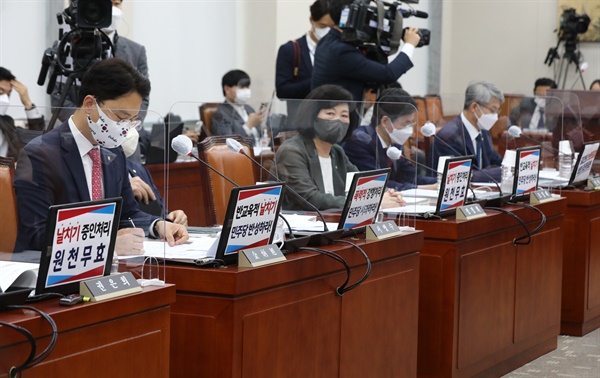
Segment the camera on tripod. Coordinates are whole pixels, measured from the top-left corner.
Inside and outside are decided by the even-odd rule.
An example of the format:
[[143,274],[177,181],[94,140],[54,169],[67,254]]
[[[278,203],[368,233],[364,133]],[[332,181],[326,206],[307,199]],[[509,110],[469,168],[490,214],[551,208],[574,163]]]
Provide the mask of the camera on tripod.
[[[412,16],[423,18],[427,18],[428,14],[424,12],[400,8],[402,2],[398,1],[370,0],[356,0],[351,4],[345,6],[342,11],[339,25],[342,30],[342,40],[355,45],[364,50],[368,57],[375,57],[374,60],[382,60],[396,53],[407,28],[403,29],[403,19]],[[421,39],[417,47],[426,46],[430,41],[430,30],[420,28],[419,33]],[[417,4],[419,0],[408,0],[403,3]],[[373,2],[376,6],[370,6]]]
[[587,32],[590,22],[590,17],[586,14],[577,14],[575,8],[570,8],[563,11],[560,21],[560,27],[559,38],[566,41],[572,40],[576,40],[578,35]]
[[59,42],[54,44],[51,48],[46,49],[43,55],[41,68],[37,83],[41,86],[45,83],[48,72],[51,72],[50,78],[47,89],[48,94],[52,94],[56,80],[59,75],[67,76],[74,75],[78,77],[83,75],[92,64],[98,61],[112,56],[113,45],[109,37],[100,29],[110,27],[112,20],[112,0],[71,0],[70,5],[62,12],[57,14],[57,20],[59,25],[67,24],[70,30],[65,33],[61,26],[59,33]]

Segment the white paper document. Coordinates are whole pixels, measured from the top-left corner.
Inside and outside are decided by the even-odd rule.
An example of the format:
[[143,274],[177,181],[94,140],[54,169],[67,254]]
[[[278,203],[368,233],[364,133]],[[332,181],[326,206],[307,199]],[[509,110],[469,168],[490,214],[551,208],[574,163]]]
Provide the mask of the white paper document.
[[0,261],[0,292],[4,292],[12,286],[22,288],[35,288],[37,279],[37,275],[39,267],[39,264],[8,261]]
[[[191,237],[188,241],[183,244],[171,247],[166,242],[158,240],[148,240],[144,241],[144,252],[143,257],[152,257],[169,260],[191,262],[198,259],[214,257],[214,252],[211,248],[214,244],[218,243],[219,238],[214,236],[201,236],[197,237]],[[127,259],[139,257],[141,255],[133,255],[129,256],[119,256],[119,259]]]
[[[290,224],[294,233],[301,232],[311,232],[311,233],[323,231],[323,223],[317,216],[311,215],[283,214],[285,218]],[[327,226],[329,230],[336,230],[338,226],[338,223],[326,222]],[[287,234],[289,231],[286,224],[283,229]]]

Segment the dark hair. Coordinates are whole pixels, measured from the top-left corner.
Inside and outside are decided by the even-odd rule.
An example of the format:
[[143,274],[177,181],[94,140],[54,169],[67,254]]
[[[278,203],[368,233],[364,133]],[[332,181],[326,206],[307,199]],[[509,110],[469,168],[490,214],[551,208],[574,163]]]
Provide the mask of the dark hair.
[[11,81],[16,79],[16,77],[7,69],[3,67],[0,67],[0,81],[5,81],[3,80]]
[[535,89],[540,86],[548,86],[552,89],[556,89],[557,87],[557,85],[553,79],[547,78],[540,78],[536,80],[534,86],[534,92],[535,94]]
[[150,81],[128,62],[119,58],[113,58],[100,61],[91,66],[88,71],[84,74],[79,92],[78,102],[77,106],[81,106],[85,97],[88,95],[94,96],[97,101],[102,102],[117,99],[132,92],[136,92],[142,97],[148,97],[151,89]]
[[600,79],[595,79],[597,80],[594,80],[591,84],[589,88],[589,90],[591,90],[595,83],[596,84],[600,84]]
[[231,87],[235,86],[246,87],[250,86],[251,82],[249,75],[245,72],[241,70],[231,70],[224,75],[222,79],[222,83],[221,88],[222,86],[223,95],[225,95],[225,91],[223,87],[226,86]]
[[316,22],[317,21],[324,17],[327,13],[324,7],[323,8],[322,0],[316,0],[310,7],[310,13],[312,20]]
[[393,122],[399,117],[417,112],[417,105],[414,99],[407,92],[402,89],[396,88],[389,88],[391,89],[386,89],[381,92],[379,97],[374,105],[373,116],[371,123],[374,127],[380,123],[383,116],[389,117]]
[[321,0],[322,4],[321,4],[325,12],[329,14],[332,20],[334,21],[335,25],[339,25],[342,10],[345,6],[350,4],[354,2],[354,0]]
[[302,102],[298,110],[296,118],[297,128],[298,132],[305,137],[312,138],[315,136],[314,127],[314,122],[319,112],[323,109],[330,109],[341,104],[348,104],[350,112],[354,109],[353,97],[349,91],[338,85],[325,84],[313,89]]

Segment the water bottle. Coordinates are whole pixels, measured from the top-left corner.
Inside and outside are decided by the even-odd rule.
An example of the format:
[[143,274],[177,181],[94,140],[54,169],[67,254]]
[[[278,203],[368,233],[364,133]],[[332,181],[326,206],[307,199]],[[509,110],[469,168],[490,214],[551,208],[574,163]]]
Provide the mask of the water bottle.
[[572,153],[571,142],[568,140],[563,140],[559,142],[559,177],[566,179],[570,179],[572,168]]
[[503,194],[508,194],[512,193],[514,181],[514,176],[516,160],[516,151],[512,150],[506,150],[502,163],[501,167],[502,171],[501,182],[501,190]]
[[118,256],[116,252],[114,252],[111,266],[110,274],[114,274],[118,273],[119,269],[119,265]]

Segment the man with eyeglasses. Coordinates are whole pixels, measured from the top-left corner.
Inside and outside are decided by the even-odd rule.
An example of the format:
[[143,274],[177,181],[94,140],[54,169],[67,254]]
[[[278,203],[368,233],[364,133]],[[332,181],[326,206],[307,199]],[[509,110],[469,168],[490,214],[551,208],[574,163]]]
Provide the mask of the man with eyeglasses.
[[102,61],[93,65],[83,77],[77,108],[74,114],[60,126],[33,140],[21,150],[15,175],[14,187],[16,191],[19,223],[15,252],[26,250],[42,250],[45,240],[45,227],[48,209],[52,205],[102,199],[114,197],[123,197],[120,227],[138,227],[142,229],[120,229],[115,250],[120,254],[143,253],[143,239],[139,234],[164,239],[171,245],[181,244],[189,238],[184,226],[172,223],[140,211],[129,182],[124,153],[120,146],[126,138],[128,131],[139,124],[137,117],[143,97],[150,92],[150,82],[127,62],[121,59],[115,58]]
[[475,161],[472,182],[490,182],[490,176],[496,181],[501,181],[501,168],[502,158],[494,149],[489,131],[498,120],[498,115],[501,105],[504,101],[504,95],[494,84],[484,81],[477,81],[469,84],[466,90],[463,110],[460,115],[442,127],[435,137],[431,148],[432,152],[432,168],[436,169],[440,156],[460,156],[471,155],[475,156]]
[[391,148],[395,148],[404,154],[404,143],[413,135],[416,118],[417,105],[413,98],[405,91],[399,88],[383,89],[373,107],[373,116],[369,125],[360,126],[353,133],[353,139],[342,144],[346,154],[351,162],[361,171],[371,170],[390,167],[392,170],[387,185],[390,188],[401,191],[418,187],[424,189],[437,189],[435,177],[418,176],[415,169],[407,159],[401,158],[397,160],[391,160],[386,153]]

